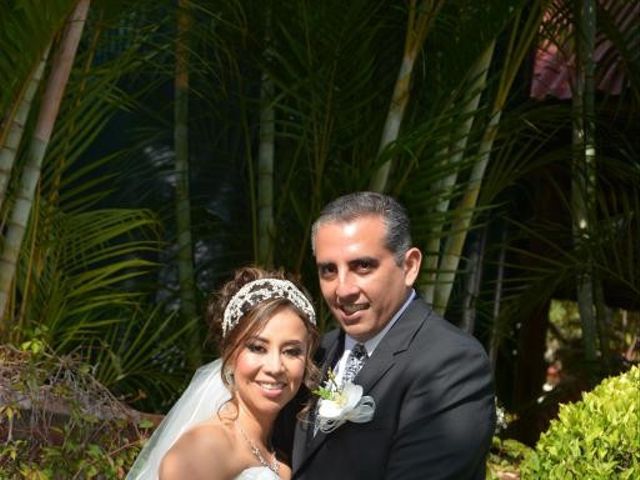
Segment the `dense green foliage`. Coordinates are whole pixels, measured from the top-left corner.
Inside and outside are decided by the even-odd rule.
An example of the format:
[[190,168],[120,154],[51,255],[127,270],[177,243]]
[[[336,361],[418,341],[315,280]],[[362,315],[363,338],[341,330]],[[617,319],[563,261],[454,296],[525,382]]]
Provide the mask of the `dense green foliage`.
[[30,351],[19,350],[4,346],[0,350],[0,479],[54,480],[83,479],[108,479],[123,478],[140,449],[142,441],[151,423],[125,408],[101,385],[95,381],[89,366],[69,357],[61,358],[46,353],[34,342],[24,346]]
[[[585,112],[596,132],[590,188],[577,189],[579,146],[572,143],[577,116],[570,100],[539,101],[529,96],[535,48],[546,40],[571,57],[581,17],[576,15],[577,1],[524,0],[376,1],[153,0],[92,2],[57,116],[47,123],[52,133],[28,209],[18,188],[27,175],[41,109],[53,95],[48,95],[68,20],[78,0],[13,0],[0,3],[0,254],[16,272],[3,283],[7,306],[0,314],[0,343],[44,342],[59,356],[72,352],[91,365],[96,378],[121,400],[143,411],[165,411],[187,381],[203,347],[202,361],[216,354],[215,348],[203,348],[206,328],[199,315],[181,313],[186,297],[204,312],[204,299],[236,266],[267,262],[298,274],[315,297],[322,331],[333,322],[321,299],[310,244],[310,226],[323,204],[341,194],[372,187],[382,164],[390,166],[383,190],[396,196],[408,207],[416,245],[426,254],[417,289],[447,314],[446,318],[477,336],[490,351],[500,400],[521,418],[529,416],[544,380],[545,316],[550,298],[576,299],[576,279],[589,279],[599,327],[585,342],[581,325],[571,339],[571,364],[603,376],[615,371],[616,352],[627,351],[636,331],[628,326],[624,336],[606,316],[611,309],[637,310],[640,297],[640,214],[639,125],[640,86],[637,25],[616,20],[626,17],[626,0],[600,3],[591,13],[606,51],[593,72],[597,81],[614,76],[624,88],[618,93],[589,95],[594,111]],[[187,237],[194,250],[192,279],[179,276],[178,244]],[[5,248],[14,213],[22,218],[24,239],[18,248]],[[582,342],[600,349],[602,369],[584,361]],[[188,21],[187,50],[176,49],[178,22],[185,15]],[[188,175],[177,174],[178,143],[188,148]],[[180,204],[176,179],[188,180],[190,206]],[[188,70],[188,84],[175,91],[177,63]],[[577,236],[572,225],[586,214],[587,233]],[[191,225],[180,227],[178,210],[191,212]],[[415,60],[412,73],[399,79],[408,58]],[[175,116],[178,97],[189,111]]]
[[59,434],[65,437],[64,443],[57,445],[49,444],[45,442],[22,439],[9,441],[0,445],[0,477],[4,479],[47,480],[88,479],[122,479],[139,451],[138,447],[130,443],[129,439],[118,435],[123,424],[115,423],[98,426],[93,422],[82,419],[77,419],[59,430]]
[[490,480],[501,480],[507,478],[517,478],[520,466],[530,453],[531,449],[525,445],[513,439],[502,439],[497,435],[493,437],[491,449],[487,461],[487,478]]
[[583,399],[579,402],[563,405],[556,420],[552,421],[550,428],[542,435],[534,451],[523,464],[521,474],[523,479],[571,480],[576,479],[635,479],[640,477],[640,368],[636,366],[620,376],[607,379],[592,391],[583,395]]

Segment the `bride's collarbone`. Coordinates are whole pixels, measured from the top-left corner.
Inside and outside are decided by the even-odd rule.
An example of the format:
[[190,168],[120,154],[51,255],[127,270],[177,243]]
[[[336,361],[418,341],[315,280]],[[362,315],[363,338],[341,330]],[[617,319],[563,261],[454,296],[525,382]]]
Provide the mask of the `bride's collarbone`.
[[[226,474],[219,478],[231,480],[244,476],[242,474],[257,468],[265,468],[256,458],[237,427],[235,418],[221,417],[206,422],[209,426],[210,434],[215,435],[219,437],[219,442],[216,442],[218,450],[216,456],[224,465],[219,465],[221,473],[223,470]],[[286,478],[291,478],[289,473]]]
[[[165,475],[160,475],[160,480],[168,480],[188,478],[198,479],[223,480],[230,478],[234,478],[234,474],[240,470],[240,463],[235,457],[236,446],[234,437],[224,426],[215,421],[206,421],[195,426],[183,434],[167,453],[162,462],[161,470]],[[211,472],[215,472],[214,477]]]
[[184,433],[169,451],[162,463],[160,480],[170,480],[188,478],[193,479],[222,480],[257,480],[277,478],[287,480],[291,478],[291,471],[287,465],[278,459],[277,476],[271,469],[261,464],[247,445],[237,428],[231,423],[217,419],[212,419],[199,424]]

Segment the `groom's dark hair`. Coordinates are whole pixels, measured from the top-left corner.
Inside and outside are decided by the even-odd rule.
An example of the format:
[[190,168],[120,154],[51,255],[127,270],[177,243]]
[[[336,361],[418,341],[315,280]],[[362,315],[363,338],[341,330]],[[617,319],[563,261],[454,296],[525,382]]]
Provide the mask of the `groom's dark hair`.
[[312,226],[312,250],[315,256],[315,242],[318,229],[323,225],[330,223],[346,223],[367,216],[378,216],[382,218],[386,227],[385,246],[393,254],[398,265],[402,264],[405,254],[412,246],[410,227],[410,221],[405,208],[396,200],[390,196],[374,192],[365,191],[348,194],[335,199],[324,207],[319,216]]

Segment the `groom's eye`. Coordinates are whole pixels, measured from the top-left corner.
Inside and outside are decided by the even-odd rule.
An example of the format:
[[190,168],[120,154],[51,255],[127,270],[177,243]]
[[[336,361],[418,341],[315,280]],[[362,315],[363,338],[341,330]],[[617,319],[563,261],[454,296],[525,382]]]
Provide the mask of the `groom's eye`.
[[336,269],[335,265],[329,264],[319,264],[317,268],[318,268],[318,272],[320,277],[323,278],[329,278],[334,275],[335,275],[336,271]]
[[359,259],[352,262],[351,267],[355,272],[362,274],[369,273],[375,269],[379,265],[374,259],[366,258],[362,258],[364,259]]

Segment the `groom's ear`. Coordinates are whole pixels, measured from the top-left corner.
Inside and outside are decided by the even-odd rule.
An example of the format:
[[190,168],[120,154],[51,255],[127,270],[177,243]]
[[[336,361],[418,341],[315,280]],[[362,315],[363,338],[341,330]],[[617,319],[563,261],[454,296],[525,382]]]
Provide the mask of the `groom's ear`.
[[412,287],[418,276],[420,269],[422,258],[422,254],[420,250],[416,247],[412,247],[405,253],[402,267],[404,272],[405,284],[408,287]]

